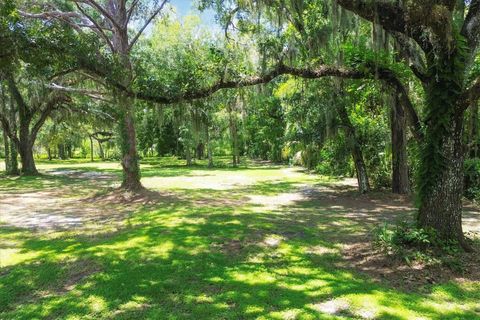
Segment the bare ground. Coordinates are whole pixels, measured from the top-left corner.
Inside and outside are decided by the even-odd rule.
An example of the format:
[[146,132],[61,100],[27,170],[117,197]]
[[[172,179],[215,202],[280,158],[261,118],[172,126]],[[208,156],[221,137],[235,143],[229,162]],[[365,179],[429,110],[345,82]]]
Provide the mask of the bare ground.
[[[11,226],[38,230],[75,229],[85,229],[96,227],[120,225],[130,214],[142,206],[179,201],[187,201],[196,206],[208,205],[212,206],[252,204],[270,210],[289,210],[300,204],[310,203],[333,216],[350,219],[370,230],[376,225],[385,222],[393,222],[405,216],[405,212],[414,212],[414,207],[410,198],[391,194],[386,192],[373,192],[367,195],[359,195],[356,191],[355,180],[347,179],[327,186],[321,185],[301,185],[295,191],[269,195],[252,194],[235,198],[214,199],[208,196],[192,199],[181,198],[178,194],[150,191],[145,191],[139,194],[126,193],[119,190],[111,190],[107,193],[88,196],[72,197],[71,192],[68,188],[60,188],[25,192],[0,194],[0,222]],[[343,244],[343,259],[339,267],[355,268],[377,281],[385,281],[396,287],[412,290],[420,289],[425,285],[443,282],[453,279],[457,281],[480,281],[480,258],[478,254],[465,255],[463,269],[454,271],[439,267],[427,267],[420,265],[407,265],[405,261],[393,259],[377,252],[371,245],[371,235],[367,232],[354,236],[337,233],[339,242]],[[480,235],[480,210],[474,203],[466,202],[463,221],[465,231],[474,236]],[[65,172],[56,173],[58,174],[90,180],[94,183],[111,180],[111,176],[94,173]],[[232,243],[227,245],[226,252],[238,251],[243,247],[243,243]],[[267,237],[264,241],[266,246],[275,246],[279,239]],[[311,248],[318,254],[319,249]]]

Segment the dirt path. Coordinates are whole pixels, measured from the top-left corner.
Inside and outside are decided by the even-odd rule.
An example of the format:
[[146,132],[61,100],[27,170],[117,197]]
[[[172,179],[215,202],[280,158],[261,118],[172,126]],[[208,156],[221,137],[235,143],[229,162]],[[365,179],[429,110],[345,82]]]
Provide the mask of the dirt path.
[[[106,196],[97,197],[91,196],[86,198],[72,195],[72,190],[61,188],[15,193],[0,194],[0,222],[16,227],[36,229],[76,229],[94,225],[118,224],[141,205],[150,202],[164,201],[166,196],[152,192],[144,198],[129,198],[129,195],[111,193]],[[414,210],[411,201],[406,198],[387,193],[373,192],[367,195],[359,195],[356,191],[356,179],[346,179],[327,186],[316,186],[308,184],[300,184],[295,191],[279,193],[275,195],[265,195],[249,194],[242,198],[238,204],[251,204],[263,207],[268,210],[292,207],[298,202],[317,201],[323,209],[341,213],[344,218],[356,219],[364,223],[376,224],[397,219],[399,213],[410,212]],[[85,180],[93,186],[100,183],[103,189],[106,182],[114,181],[114,176],[97,172],[80,172],[73,170],[58,170],[49,172],[53,175],[60,175]],[[471,203],[466,203],[464,217],[464,231],[480,233],[480,210]],[[215,205],[215,200],[196,201],[194,205]],[[283,174],[294,174],[294,170],[288,169],[282,169]],[[249,186],[252,181],[245,179],[244,187]],[[239,181],[234,181],[238,188]]]

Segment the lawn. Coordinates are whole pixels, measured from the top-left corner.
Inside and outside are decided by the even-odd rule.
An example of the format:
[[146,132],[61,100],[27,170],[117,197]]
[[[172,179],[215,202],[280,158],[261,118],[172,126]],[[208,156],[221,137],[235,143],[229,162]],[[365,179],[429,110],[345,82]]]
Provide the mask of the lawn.
[[[411,217],[413,210],[408,200],[379,192],[366,196],[359,195],[344,181],[306,173],[297,168],[248,162],[236,168],[229,167],[226,159],[211,170],[202,163],[186,168],[181,161],[165,158],[144,160],[142,164],[142,182],[149,190],[140,195],[124,194],[115,189],[120,182],[121,167],[115,162],[41,162],[38,167],[43,174],[37,177],[0,178],[0,319],[480,319],[480,282],[474,276],[452,277],[440,282],[420,282],[416,285],[402,286],[400,281],[393,282],[384,269],[373,270],[363,269],[350,251],[368,243],[374,226],[387,221]],[[473,220],[470,227],[475,228],[480,222]]]

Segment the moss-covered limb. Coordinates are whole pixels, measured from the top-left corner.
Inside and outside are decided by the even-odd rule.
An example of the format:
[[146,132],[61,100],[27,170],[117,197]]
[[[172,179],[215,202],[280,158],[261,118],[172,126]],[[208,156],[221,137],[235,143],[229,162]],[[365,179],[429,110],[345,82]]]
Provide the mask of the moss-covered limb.
[[480,98],[480,77],[478,77],[473,83],[462,95],[459,104],[462,109],[465,110],[471,106],[476,104]]
[[478,45],[480,36],[480,0],[472,0],[470,3],[467,15],[463,24],[461,31],[461,35],[465,37],[468,41],[469,46],[472,51],[474,51]]
[[[421,48],[425,51],[429,51],[433,48],[431,42],[426,39],[424,34],[425,24],[424,26],[425,20],[419,19],[414,13],[416,12],[406,7],[392,2],[363,0],[337,0],[338,4],[348,10],[373,23],[375,21],[381,25],[384,29],[390,32],[398,32],[407,35],[416,41]],[[420,6],[416,9],[426,9],[428,6]]]

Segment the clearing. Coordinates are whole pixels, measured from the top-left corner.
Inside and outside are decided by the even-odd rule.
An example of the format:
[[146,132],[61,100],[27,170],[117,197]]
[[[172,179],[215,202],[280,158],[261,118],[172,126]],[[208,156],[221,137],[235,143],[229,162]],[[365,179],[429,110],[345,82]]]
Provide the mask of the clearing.
[[[480,319],[479,261],[475,261],[463,272],[455,272],[409,268],[376,255],[370,244],[372,228],[382,223],[410,218],[414,209],[409,199],[377,191],[365,196],[357,194],[352,179],[336,180],[303,172],[298,168],[251,163],[236,168],[224,167],[209,169],[202,165],[186,167],[174,159],[146,160],[142,165],[143,183],[149,190],[140,195],[122,193],[114,189],[119,185],[121,169],[118,163],[44,162],[39,165],[42,175],[37,177],[0,178],[0,319],[254,319]],[[465,230],[473,234],[480,233],[480,215],[475,206],[469,203],[464,221]]]

